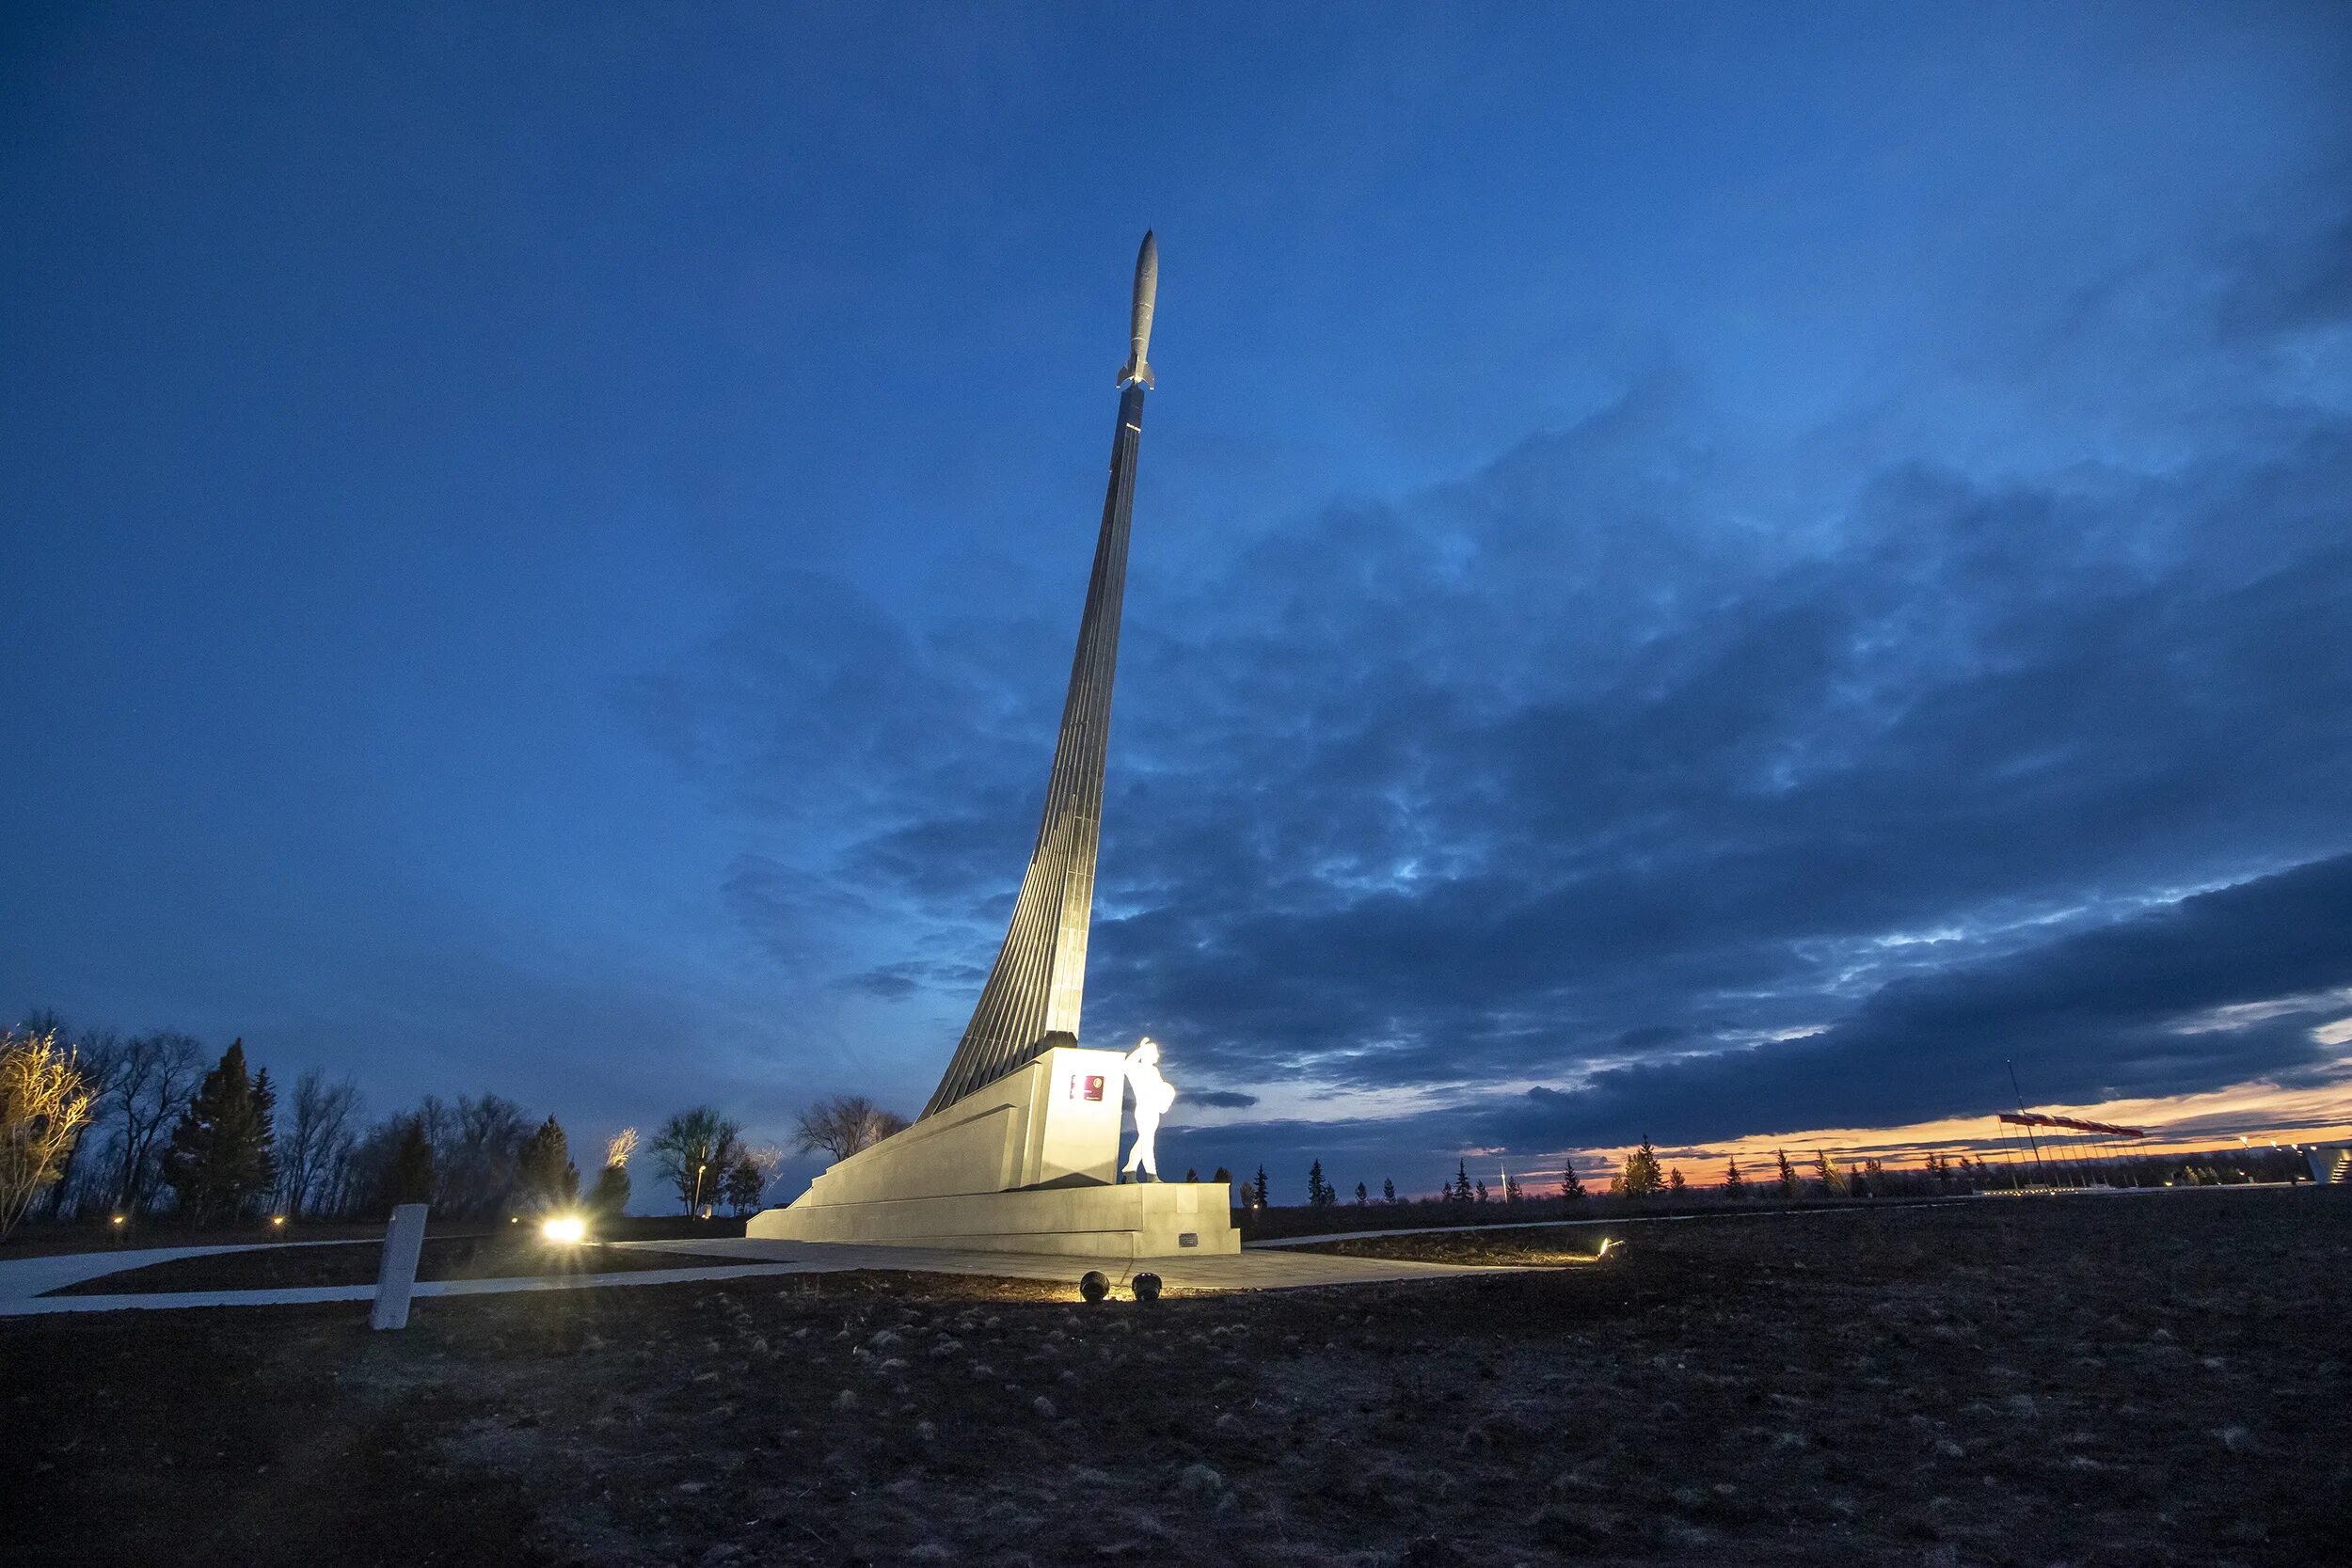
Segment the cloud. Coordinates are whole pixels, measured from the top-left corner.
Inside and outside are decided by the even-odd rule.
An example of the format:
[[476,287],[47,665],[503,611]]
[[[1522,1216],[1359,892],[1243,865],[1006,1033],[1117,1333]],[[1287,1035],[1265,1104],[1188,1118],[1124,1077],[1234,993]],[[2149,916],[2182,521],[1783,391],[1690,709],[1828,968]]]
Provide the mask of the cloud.
[[2036,1102],[2082,1103],[2130,1092],[2153,1097],[2333,1068],[2338,1055],[2313,1039],[2313,1026],[2344,1011],[2336,990],[2352,981],[2352,854],[2210,892],[1996,961],[1889,982],[1836,1024],[1799,1042],[1604,1069],[1569,1092],[1541,1087],[1484,1124],[1493,1138],[1524,1148],[1619,1140],[1629,1126],[1674,1141],[1821,1125],[1878,1126],[1971,1112],[1999,1101],[2013,1060]]
[[[1321,656],[1300,658],[1265,735],[1240,726],[1208,753],[1151,768],[1112,803],[1104,883],[1094,991],[1116,1015],[1203,1052],[1219,1076],[1303,1069],[1359,1085],[1537,1076],[1586,1062],[1758,1036],[1831,1018],[1891,977],[1985,957],[2194,886],[2343,847],[2340,770],[2351,750],[2352,661],[2329,632],[2352,605],[2352,559],[2328,531],[2352,476],[2352,448],[2339,426],[2158,481],[2104,474],[2034,488],[1908,467],[1890,472],[1856,499],[1820,557],[1734,571],[1677,611],[1661,591],[1613,652],[1563,653],[1513,687],[1497,683],[1480,646],[1500,609],[1465,606],[1458,649],[1435,610],[1384,633],[1385,600],[1326,606]],[[1202,640],[1183,651],[1187,682],[1254,684],[1258,650]],[[1553,616],[1520,615],[1527,635],[1613,612],[1562,592]],[[1564,581],[1536,560],[1495,562],[1499,582]],[[1331,716],[1301,735],[1284,733],[1279,715],[1295,707]],[[1414,636],[1429,640],[1408,661],[1365,661]],[[1524,451],[1496,487],[1527,494]]]
[[838,983],[846,989],[861,991],[882,1000],[894,1002],[902,1001],[914,994],[918,988],[917,981],[899,968],[866,971]]
[[2352,320],[2352,212],[2339,214],[2333,222],[2316,229],[2301,225],[2287,236],[2243,244],[2237,247],[2236,264],[2218,307],[2219,324],[2225,333],[2263,336],[2329,327]]
[[[1592,414],[1525,439],[1460,481],[1385,499],[1346,499],[1260,531],[1224,554],[1170,546],[1132,581],[1088,996],[1090,1037],[1150,1032],[1211,1082],[1394,1096],[1410,1115],[1317,1123],[1317,1147],[1533,1148],[1855,1120],[1909,1121],[1986,1104],[1999,1060],[2015,1054],[2043,1098],[2168,1093],[2323,1069],[2301,1013],[2184,1034],[2179,1017],[2344,982],[2328,955],[2352,950],[2343,780],[2352,762],[2351,420],[2304,364],[2284,381],[2245,325],[2265,297],[2279,323],[2308,322],[2332,293],[2318,250],[2148,263],[2085,300],[2013,393],[2022,421],[2052,387],[2098,386],[2136,440],[2062,463],[2005,467],[1915,451],[1885,409],[1809,436],[1806,462],[1760,443],[1687,374],[1645,371]],[[922,637],[838,584],[796,577],[764,589],[714,644],[633,691],[650,738],[746,810],[798,826],[831,857],[818,879],[855,889],[896,950],[844,968],[846,987],[959,1010],[995,949],[1041,791],[1074,607],[961,605]],[[2171,356],[2246,394],[2184,410],[2173,384],[2134,371]],[[766,874],[728,895],[749,920],[785,921]],[[1228,1153],[1289,1133],[1270,1122],[1200,1132]]]

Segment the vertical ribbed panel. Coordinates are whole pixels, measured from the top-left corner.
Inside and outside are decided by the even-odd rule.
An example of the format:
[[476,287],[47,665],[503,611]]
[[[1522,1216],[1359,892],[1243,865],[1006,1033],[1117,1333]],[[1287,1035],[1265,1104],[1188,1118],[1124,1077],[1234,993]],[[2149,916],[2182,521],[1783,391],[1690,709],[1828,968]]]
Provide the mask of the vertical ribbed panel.
[[1109,718],[1122,603],[1132,503],[1145,388],[1132,384],[1122,391],[1104,511],[1040,830],[1003,944],[955,1055],[923,1113],[929,1115],[1042,1054],[1052,1035],[1078,1036],[1101,816]]

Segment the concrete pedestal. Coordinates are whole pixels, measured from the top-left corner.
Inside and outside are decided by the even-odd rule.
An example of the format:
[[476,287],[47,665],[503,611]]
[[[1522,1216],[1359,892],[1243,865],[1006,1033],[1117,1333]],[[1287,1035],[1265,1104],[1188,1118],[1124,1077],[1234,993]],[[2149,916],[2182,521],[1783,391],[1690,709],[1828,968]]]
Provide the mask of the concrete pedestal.
[[1039,1253],[1118,1259],[1240,1252],[1239,1236],[1231,1227],[1228,1189],[1219,1183],[1153,1183],[819,1205],[800,1202],[754,1216],[746,1227],[752,1238]]
[[1119,1259],[1239,1252],[1239,1238],[1231,1226],[1229,1188],[1216,1183],[1115,1184],[1124,1084],[1121,1053],[1076,1048],[1058,1048],[823,1172],[794,1204],[753,1216],[746,1230],[751,1238],[935,1246]]

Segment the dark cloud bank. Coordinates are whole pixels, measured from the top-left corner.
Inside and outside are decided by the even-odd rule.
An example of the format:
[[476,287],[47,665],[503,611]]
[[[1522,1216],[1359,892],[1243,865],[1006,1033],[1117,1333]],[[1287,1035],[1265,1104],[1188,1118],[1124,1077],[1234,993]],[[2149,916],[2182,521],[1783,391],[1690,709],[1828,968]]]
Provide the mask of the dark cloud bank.
[[[1572,428],[1534,437],[1461,484],[1394,502],[1332,506],[1209,564],[1175,544],[1183,519],[1142,519],[1123,663],[1088,1022],[1097,1038],[1146,1030],[1174,1044],[1197,1104],[1242,1106],[1278,1085],[1420,1093],[1408,1118],[1199,1132],[1203,1164],[1297,1137],[1326,1148],[1540,1149],[1982,1113],[2006,1092],[2006,1058],[2048,1102],[2327,1074],[2337,1056],[2311,1030],[2346,1008],[2289,1002],[2250,1022],[2212,1012],[2352,987],[2352,426],[2339,399],[2273,393],[2145,413],[2148,452],[2026,473],[1889,454],[1866,420],[1798,452],[1741,453],[1735,430],[1672,377],[1650,377]],[[811,911],[885,909],[927,943],[919,958],[843,980],[882,999],[930,994],[956,1012],[994,947],[1041,789],[1075,605],[1012,624],[942,617],[919,639],[838,584],[795,580],[745,603],[736,633],[629,697],[681,762],[749,810],[805,824],[822,863],[731,884],[739,914],[784,956]],[[2329,271],[2272,260],[2212,291],[2221,303],[2178,329],[2237,388],[2306,335],[2346,330],[2346,297]],[[2147,347],[2091,323],[2066,352],[2123,377]]]

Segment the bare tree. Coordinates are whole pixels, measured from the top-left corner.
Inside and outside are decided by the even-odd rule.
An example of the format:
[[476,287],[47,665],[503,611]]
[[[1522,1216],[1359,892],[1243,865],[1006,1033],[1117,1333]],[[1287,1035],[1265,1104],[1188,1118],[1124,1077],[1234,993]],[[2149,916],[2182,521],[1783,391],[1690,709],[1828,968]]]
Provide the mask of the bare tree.
[[756,1211],[768,1188],[774,1180],[787,1158],[784,1150],[773,1145],[764,1144],[744,1148],[734,1164],[729,1167],[723,1186],[726,1201],[737,1215],[747,1215]]
[[297,1216],[329,1205],[327,1176],[337,1158],[354,1139],[354,1124],[361,1101],[358,1086],[348,1076],[332,1085],[326,1083],[322,1072],[313,1069],[297,1079],[290,1117],[279,1132],[278,1143],[280,1186],[285,1212]]
[[649,1144],[657,1175],[673,1184],[689,1214],[719,1197],[727,1170],[741,1159],[740,1126],[706,1105],[676,1114],[664,1123]]
[[440,1209],[453,1215],[476,1217],[498,1212],[510,1206],[519,1193],[521,1154],[532,1129],[517,1104],[493,1093],[476,1098],[460,1095],[443,1135],[434,1139]]
[[760,1144],[748,1147],[743,1153],[743,1161],[760,1174],[762,1189],[774,1180],[788,1158],[784,1148],[772,1144]]
[[866,1148],[909,1127],[907,1119],[879,1107],[863,1096],[835,1096],[803,1110],[798,1117],[794,1141],[795,1152],[805,1154],[822,1149],[836,1162]]
[[359,1154],[361,1132],[356,1125],[346,1128],[325,1151],[317,1165],[309,1199],[310,1215],[317,1216],[345,1215],[353,1211],[361,1200]]
[[398,1150],[411,1127],[421,1124],[416,1114],[394,1114],[370,1125],[354,1138],[349,1151],[338,1161],[335,1212],[347,1217],[382,1212],[391,1170]]
[[[38,1201],[42,1217],[53,1220],[80,1211],[84,1206],[111,1196],[111,1183],[103,1160],[107,1148],[100,1143],[95,1110],[91,1121],[62,1155],[56,1179]],[[81,1031],[53,1010],[40,1009],[16,1032],[21,1036],[50,1036],[72,1053],[85,1090],[93,1097],[93,1105],[103,1103],[124,1050],[120,1036],[111,1031]]]
[[88,1119],[94,1097],[83,1083],[71,1048],[59,1048],[54,1033],[33,1036],[0,1031],[0,1238],[8,1235],[37,1195],[59,1178],[64,1161]]
[[100,1124],[112,1129],[112,1148],[116,1160],[114,1204],[120,1212],[135,1213],[144,1210],[158,1180],[156,1160],[161,1145],[194,1098],[207,1067],[207,1053],[199,1041],[185,1034],[159,1030],[124,1040],[111,1071],[99,1114]]

